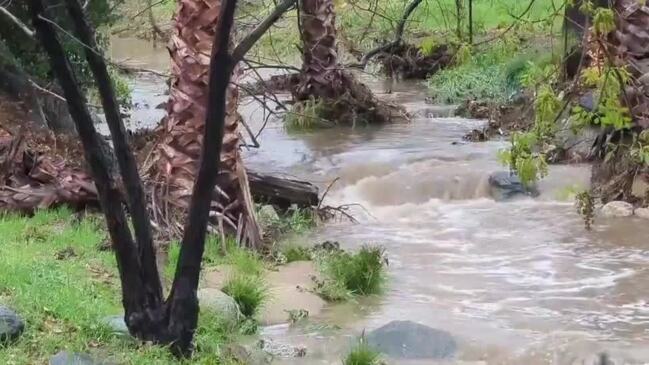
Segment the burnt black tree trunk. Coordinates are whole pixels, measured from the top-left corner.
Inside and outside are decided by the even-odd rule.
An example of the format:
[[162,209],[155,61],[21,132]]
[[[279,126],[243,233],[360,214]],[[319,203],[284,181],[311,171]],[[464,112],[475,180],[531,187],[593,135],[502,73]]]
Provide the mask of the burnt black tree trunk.
[[116,179],[112,175],[88,110],[85,98],[79,88],[67,58],[41,0],[30,0],[29,5],[34,26],[65,96],[71,114],[75,122],[99,197],[115,252],[121,281],[125,320],[131,334],[142,340],[169,345],[174,353],[180,356],[191,355],[193,336],[196,328],[199,308],[196,293],[205,240],[212,194],[215,188],[224,127],[226,90],[231,76],[232,58],[228,51],[231,30],[233,25],[237,0],[223,0],[215,38],[210,68],[209,94],[211,102],[208,107],[203,148],[198,176],[194,188],[177,269],[169,297],[164,301],[154,258],[154,248],[140,181],[132,154],[126,143],[124,129],[105,64],[94,43],[94,31],[84,19],[83,11],[76,0],[66,0],[70,15],[74,18],[77,36],[87,45],[86,55],[100,91],[127,194],[127,201],[132,212],[136,235],[133,239],[122,204],[122,197]]

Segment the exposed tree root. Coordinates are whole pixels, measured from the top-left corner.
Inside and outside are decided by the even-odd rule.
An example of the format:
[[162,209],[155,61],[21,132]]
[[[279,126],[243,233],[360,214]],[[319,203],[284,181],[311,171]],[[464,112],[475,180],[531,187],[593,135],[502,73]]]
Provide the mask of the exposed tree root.
[[381,64],[383,71],[389,76],[397,77],[405,79],[425,79],[433,74],[449,65],[453,59],[453,53],[447,45],[442,45],[435,48],[428,54],[424,54],[419,47],[409,44],[399,43],[383,51],[376,56],[377,61]]

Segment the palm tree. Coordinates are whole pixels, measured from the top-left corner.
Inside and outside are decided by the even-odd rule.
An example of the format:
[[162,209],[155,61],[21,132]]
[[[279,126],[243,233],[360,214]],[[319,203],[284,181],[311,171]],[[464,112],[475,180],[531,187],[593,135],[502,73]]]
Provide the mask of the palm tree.
[[303,61],[299,84],[293,92],[295,99],[299,101],[306,101],[312,99],[322,101],[327,107],[321,117],[333,121],[349,120],[355,123],[358,118],[367,123],[379,123],[388,122],[405,116],[405,112],[399,108],[378,101],[367,87],[356,80],[352,74],[344,70],[339,62],[335,24],[336,14],[333,0],[300,0],[300,14],[299,18],[300,32],[303,44]]
[[[154,220],[173,230],[180,228],[178,216],[187,209],[192,186],[195,179],[202,145],[202,138],[208,101],[209,64],[216,25],[222,0],[179,0],[175,20],[174,30],[168,47],[172,61],[172,78],[169,103],[167,109],[168,113],[159,130],[160,139],[153,152],[151,179],[155,185],[153,190]],[[247,177],[239,151],[239,116],[237,112],[238,89],[231,85],[229,89],[225,132],[221,154],[221,167],[213,207],[218,213],[219,226],[225,231],[238,234],[238,239],[250,246],[256,247],[261,243],[260,230],[255,218]],[[232,81],[236,83],[237,70]]]

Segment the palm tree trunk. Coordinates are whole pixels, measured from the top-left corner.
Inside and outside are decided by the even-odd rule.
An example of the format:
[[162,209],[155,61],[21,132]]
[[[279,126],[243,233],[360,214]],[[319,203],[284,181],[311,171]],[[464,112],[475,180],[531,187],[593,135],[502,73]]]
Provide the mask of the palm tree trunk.
[[378,101],[369,88],[357,81],[352,74],[344,70],[338,59],[338,53],[335,23],[336,18],[334,0],[300,0],[299,7],[299,25],[303,46],[303,62],[299,83],[293,93],[296,101],[306,101],[312,99],[322,101],[325,106],[322,118],[337,123],[341,121],[356,124],[357,120],[367,123],[383,123],[393,121],[397,119],[407,119],[405,111],[397,106]]
[[[182,225],[178,218],[188,207],[192,184],[195,179],[201,150],[208,96],[209,64],[216,25],[222,0],[179,0],[175,19],[175,28],[169,44],[169,50],[172,60],[172,79],[168,112],[160,131],[161,137],[154,151],[154,161],[152,178],[155,184],[154,193],[154,219],[166,227],[177,232]],[[260,230],[255,218],[248,182],[239,151],[239,116],[237,112],[238,89],[231,85],[228,90],[227,113],[217,192],[215,192],[213,208],[218,212],[219,225],[226,231],[237,234],[242,241],[252,246],[258,246],[261,240]],[[232,82],[236,82],[238,73],[235,69]]]

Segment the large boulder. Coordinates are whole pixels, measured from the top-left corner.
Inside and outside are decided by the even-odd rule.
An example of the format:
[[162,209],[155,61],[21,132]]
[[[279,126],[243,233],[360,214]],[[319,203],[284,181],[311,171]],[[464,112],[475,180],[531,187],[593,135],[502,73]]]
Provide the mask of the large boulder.
[[607,218],[628,217],[634,215],[634,208],[632,204],[622,201],[613,201],[608,203],[602,207],[601,212],[602,216]]
[[520,179],[516,174],[503,171],[490,174],[489,179],[490,191],[491,195],[495,200],[500,201],[509,199],[518,195],[536,196],[539,194],[537,189],[533,186],[528,187],[524,185]]
[[447,359],[453,357],[457,350],[457,345],[452,335],[448,332],[428,327],[424,325],[409,321],[394,321],[369,333],[366,338],[368,344],[383,353],[394,359]]
[[23,333],[25,327],[24,322],[15,312],[4,306],[0,305],[0,345],[7,343],[16,339]]
[[49,365],[109,365],[110,363],[93,359],[90,355],[81,353],[75,353],[64,351],[60,351],[55,355],[51,357],[49,361]]
[[221,290],[213,288],[207,288],[203,289],[199,289],[197,294],[201,310],[207,310],[219,314],[224,321],[233,325],[238,323],[245,318],[244,317],[238,305],[234,299],[221,291]]

